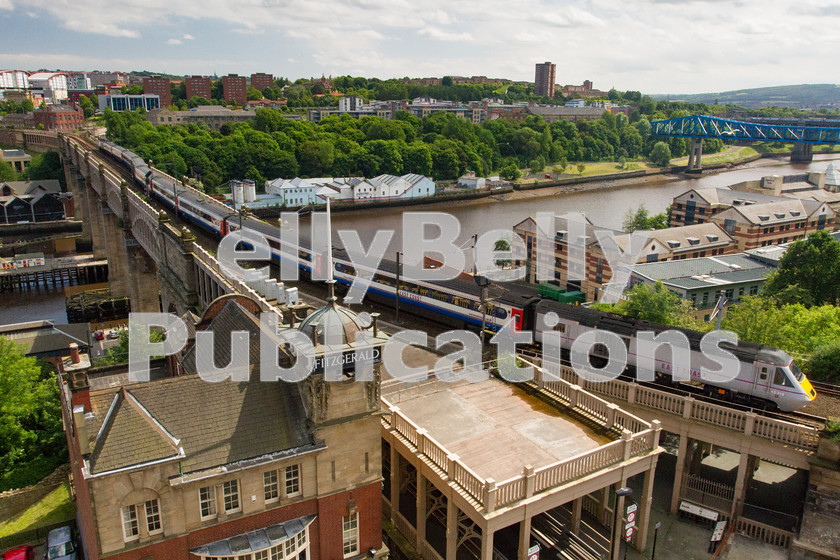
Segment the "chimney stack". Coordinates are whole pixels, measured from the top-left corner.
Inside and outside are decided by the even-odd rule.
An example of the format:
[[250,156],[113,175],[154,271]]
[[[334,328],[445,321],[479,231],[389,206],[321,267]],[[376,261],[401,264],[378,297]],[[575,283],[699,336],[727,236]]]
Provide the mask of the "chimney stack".
[[70,347],[70,352],[71,360],[73,364],[79,364],[81,360],[77,343],[72,343],[68,346]]

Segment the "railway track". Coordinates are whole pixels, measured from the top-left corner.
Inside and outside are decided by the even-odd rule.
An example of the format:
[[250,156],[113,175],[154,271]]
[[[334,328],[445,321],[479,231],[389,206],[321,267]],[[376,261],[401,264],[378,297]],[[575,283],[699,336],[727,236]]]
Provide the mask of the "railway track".
[[840,386],[834,384],[822,382],[812,381],[810,382],[818,394],[822,394],[836,398],[840,399]]

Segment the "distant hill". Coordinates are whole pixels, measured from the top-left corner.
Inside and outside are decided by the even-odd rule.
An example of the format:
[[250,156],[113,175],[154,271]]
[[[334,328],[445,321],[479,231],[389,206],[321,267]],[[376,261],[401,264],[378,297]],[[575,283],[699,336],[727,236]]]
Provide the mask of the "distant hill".
[[803,109],[840,108],[840,86],[833,84],[803,84],[738,90],[714,93],[651,95],[658,100],[666,99],[672,101],[690,102],[726,105],[736,105],[752,109],[771,106]]

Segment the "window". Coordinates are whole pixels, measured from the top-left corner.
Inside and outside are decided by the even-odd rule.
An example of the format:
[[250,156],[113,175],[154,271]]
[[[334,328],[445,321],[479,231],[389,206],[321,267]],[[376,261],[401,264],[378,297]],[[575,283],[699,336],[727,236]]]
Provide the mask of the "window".
[[161,532],[162,528],[158,500],[155,499],[145,502],[146,527],[149,534],[155,534]]
[[211,486],[199,488],[200,513],[202,520],[214,517],[216,516],[216,507],[215,488]]
[[283,560],[283,545],[278,545],[270,549],[271,556],[271,560]]
[[223,491],[224,511],[227,513],[235,512],[239,510],[238,481],[236,480],[223,482]]
[[286,467],[285,472],[285,493],[287,497],[291,497],[300,495],[300,472],[299,465],[295,464]]
[[279,488],[277,471],[273,470],[264,473],[264,495],[266,503],[277,501],[279,497]]
[[793,385],[786,374],[782,369],[777,367],[776,370],[773,384],[779,386],[783,386],[792,387]]
[[261,551],[254,553],[254,560],[269,560],[269,551],[267,550],[263,550],[265,551]]
[[358,513],[356,512],[342,518],[343,524],[343,552],[345,558],[358,554],[359,548],[359,538]]
[[139,536],[139,526],[137,516],[136,505],[129,505],[122,508],[122,519],[124,538],[125,541],[129,541],[137,539]]

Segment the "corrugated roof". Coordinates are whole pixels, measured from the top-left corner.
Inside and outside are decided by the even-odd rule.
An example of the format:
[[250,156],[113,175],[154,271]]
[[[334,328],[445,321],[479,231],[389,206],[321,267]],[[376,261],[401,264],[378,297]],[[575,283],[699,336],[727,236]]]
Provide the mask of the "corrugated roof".
[[642,263],[634,265],[632,273],[655,281],[663,281],[702,275],[717,275],[737,270],[743,270],[768,269],[765,265],[750,258],[744,253],[739,254],[721,255],[713,257],[705,257],[649,263]]

